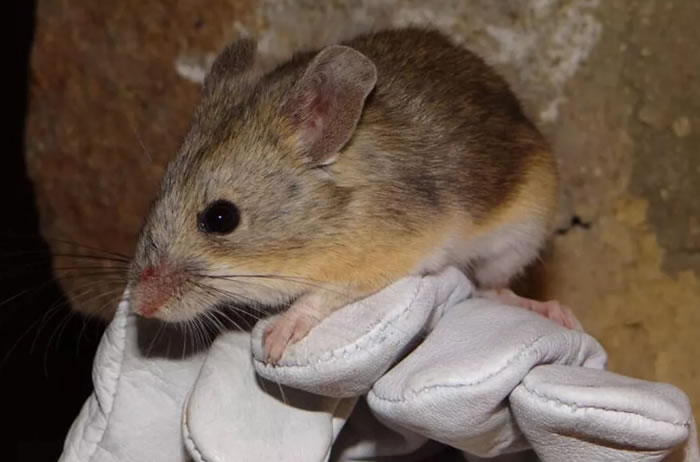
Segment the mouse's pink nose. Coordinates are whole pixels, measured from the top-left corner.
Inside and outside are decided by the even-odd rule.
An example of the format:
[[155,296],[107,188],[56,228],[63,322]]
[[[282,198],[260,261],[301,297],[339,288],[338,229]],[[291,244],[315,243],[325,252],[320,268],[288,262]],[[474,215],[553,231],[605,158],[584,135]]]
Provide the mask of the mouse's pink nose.
[[158,276],[162,271],[163,264],[161,263],[155,266],[151,265],[147,266],[141,273],[140,282],[143,283],[147,283],[154,278],[158,277]]
[[141,273],[138,286],[138,294],[136,306],[136,311],[141,315],[148,318],[155,316],[161,308],[170,297],[179,282],[178,272],[173,270],[167,266],[166,262],[161,261],[155,264],[145,267]]

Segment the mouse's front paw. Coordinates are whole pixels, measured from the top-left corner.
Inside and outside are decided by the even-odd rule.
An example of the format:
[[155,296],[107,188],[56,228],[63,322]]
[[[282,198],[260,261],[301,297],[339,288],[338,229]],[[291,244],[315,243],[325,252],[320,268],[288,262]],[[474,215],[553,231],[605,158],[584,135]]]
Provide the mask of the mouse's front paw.
[[305,337],[314,326],[316,322],[313,317],[305,313],[293,310],[289,310],[275,319],[265,331],[263,337],[263,350],[265,362],[271,364],[277,364],[282,357],[287,346],[297,342]]

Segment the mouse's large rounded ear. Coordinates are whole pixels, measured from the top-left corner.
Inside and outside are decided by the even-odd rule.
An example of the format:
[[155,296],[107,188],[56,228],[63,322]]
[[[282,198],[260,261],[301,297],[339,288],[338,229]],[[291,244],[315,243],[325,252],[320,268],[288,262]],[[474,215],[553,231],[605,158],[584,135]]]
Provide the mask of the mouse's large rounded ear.
[[334,45],[324,49],[315,56],[292,89],[288,98],[282,106],[282,116],[285,123],[284,129],[294,149],[313,165],[329,164],[352,136],[364,108],[365,100],[376,84],[377,72],[373,62],[357,50],[346,46]]
[[252,68],[255,61],[257,46],[257,41],[253,38],[244,38],[236,41],[226,47],[217,57],[214,61],[204,81],[204,86],[205,92],[212,87],[219,81],[245,73]]

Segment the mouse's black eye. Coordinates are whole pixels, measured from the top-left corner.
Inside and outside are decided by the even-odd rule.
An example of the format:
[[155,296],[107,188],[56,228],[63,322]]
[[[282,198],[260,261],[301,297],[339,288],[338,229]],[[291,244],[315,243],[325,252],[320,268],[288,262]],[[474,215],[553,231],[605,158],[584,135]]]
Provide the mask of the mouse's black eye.
[[207,233],[222,234],[228,234],[234,231],[240,221],[240,213],[238,208],[231,202],[224,200],[218,200],[211,203],[199,217],[198,220],[199,229]]

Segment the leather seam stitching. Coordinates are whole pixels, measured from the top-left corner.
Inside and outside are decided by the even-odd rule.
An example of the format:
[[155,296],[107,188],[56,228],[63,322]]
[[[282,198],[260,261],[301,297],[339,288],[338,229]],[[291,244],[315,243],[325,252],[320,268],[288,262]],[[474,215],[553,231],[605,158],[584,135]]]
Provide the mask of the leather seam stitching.
[[[516,361],[526,354],[532,352],[532,347],[536,345],[539,341],[546,337],[545,335],[540,335],[518,352],[511,357],[501,368],[479,379],[469,382],[450,384],[439,384],[427,386],[419,389],[411,391],[412,397],[438,389],[454,389],[471,387],[479,385],[500,374],[511,366]],[[399,404],[406,404],[411,400],[405,396],[400,398],[391,398],[386,396],[382,396],[373,389],[369,392],[376,398],[382,401]]]
[[[97,453],[98,449],[102,447],[103,442],[107,433],[114,409],[114,405],[120,388],[120,384],[122,380],[122,370],[126,354],[127,342],[128,340],[126,331],[128,320],[128,312],[122,318],[122,322],[117,331],[120,335],[119,339],[123,341],[123,347],[120,351],[121,355],[119,363],[119,369],[116,376],[115,387],[110,395],[111,399],[111,405],[108,414],[106,415],[104,428],[102,429],[102,433],[99,440],[88,457],[91,461]],[[98,400],[97,401],[99,406],[102,407],[102,403]]]
[[597,410],[605,412],[625,414],[634,416],[657,423],[669,424],[675,426],[689,428],[691,422],[687,421],[670,421],[658,419],[641,414],[637,412],[629,411],[620,409],[610,408],[602,406],[580,405],[574,402],[567,402],[557,398],[553,397],[528,386],[523,381],[521,385],[527,392],[543,401],[550,401],[569,408],[573,410]]
[[200,462],[209,462],[205,459],[191,435],[188,424],[184,426],[185,432],[185,439],[189,442],[191,443],[191,451],[189,452],[194,452],[199,459]]

